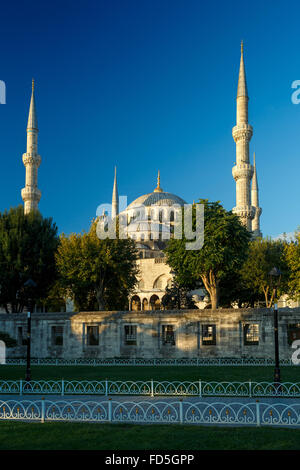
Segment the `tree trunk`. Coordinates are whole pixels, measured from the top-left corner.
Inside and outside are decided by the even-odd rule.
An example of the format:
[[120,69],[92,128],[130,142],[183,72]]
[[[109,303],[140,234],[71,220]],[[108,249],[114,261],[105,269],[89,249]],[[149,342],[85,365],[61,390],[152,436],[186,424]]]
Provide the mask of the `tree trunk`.
[[219,304],[219,296],[220,290],[219,285],[219,281],[220,280],[216,279],[215,275],[211,270],[208,274],[202,275],[201,276],[203,282],[206,290],[207,290],[210,296],[211,302],[211,308],[213,309],[217,309]]
[[219,286],[212,286],[210,292],[209,291],[211,302],[211,306],[212,310],[214,310],[218,308],[219,302]]

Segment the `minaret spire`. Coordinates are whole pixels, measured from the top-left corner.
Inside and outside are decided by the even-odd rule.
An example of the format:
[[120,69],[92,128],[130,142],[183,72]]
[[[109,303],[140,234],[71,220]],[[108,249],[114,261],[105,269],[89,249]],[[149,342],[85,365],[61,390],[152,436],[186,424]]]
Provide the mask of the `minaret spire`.
[[119,212],[119,200],[117,182],[117,177],[116,166],[115,168],[114,183],[113,187],[112,200],[112,219],[116,218]]
[[24,202],[24,213],[27,214],[33,210],[38,210],[38,204],[41,197],[41,193],[37,186],[38,169],[41,162],[41,158],[38,154],[37,141],[38,143],[38,128],[35,102],[34,81],[32,79],[32,91],[29,112],[27,127],[27,150],[22,157],[25,168],[26,168],[25,185],[21,192],[22,198]]
[[233,212],[237,214],[248,230],[252,231],[252,220],[254,217],[255,211],[251,204],[250,184],[253,174],[253,169],[249,159],[249,145],[253,132],[252,126],[248,122],[248,95],[245,70],[244,57],[244,46],[242,41],[241,46],[241,54],[239,74],[236,103],[236,125],[232,131],[233,138],[236,144],[236,164],[233,168],[232,173],[236,183],[236,207],[233,208]]
[[253,157],[254,163],[253,162],[254,172],[252,180],[251,201],[252,206],[255,208],[255,215],[253,220],[252,221],[252,228],[253,236],[256,238],[262,237],[262,234],[260,230],[260,216],[262,212],[262,210],[259,206],[259,191],[258,187],[257,174],[255,156],[255,152],[254,155],[254,159]]

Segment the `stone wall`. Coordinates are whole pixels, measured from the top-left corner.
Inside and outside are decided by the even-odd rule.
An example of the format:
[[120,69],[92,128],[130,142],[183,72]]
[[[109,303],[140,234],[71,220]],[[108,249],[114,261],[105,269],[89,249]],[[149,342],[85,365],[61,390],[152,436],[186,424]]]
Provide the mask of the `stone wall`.
[[[274,345],[273,312],[267,309],[220,309],[215,311],[209,310],[124,312],[52,313],[32,313],[32,332],[31,355],[36,358],[59,357],[68,359],[81,357],[92,358],[134,357],[147,358],[240,357],[274,357]],[[0,314],[0,332],[5,332],[17,340],[18,346],[7,349],[7,357],[26,357],[27,314]],[[300,324],[300,308],[279,310],[279,349],[281,358],[290,359],[293,351],[288,341],[288,325]],[[245,325],[254,325],[247,329],[249,336],[245,337]]]

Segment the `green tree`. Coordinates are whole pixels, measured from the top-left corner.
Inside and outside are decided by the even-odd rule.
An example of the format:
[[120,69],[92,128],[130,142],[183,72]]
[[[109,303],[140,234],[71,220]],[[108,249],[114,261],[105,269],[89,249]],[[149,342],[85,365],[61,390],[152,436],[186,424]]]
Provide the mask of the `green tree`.
[[55,258],[55,254],[58,244],[57,228],[50,218],[43,218],[41,214],[37,211],[30,212],[28,215],[24,215],[24,210],[21,205],[16,208],[13,208],[0,214],[0,304],[6,309],[7,313],[12,312],[22,312],[28,301],[28,292],[24,285],[30,277],[37,285],[33,292],[31,293],[34,301],[46,296],[56,277]]
[[241,273],[245,286],[247,287],[256,289],[264,295],[265,303],[267,308],[271,307],[275,298],[275,290],[273,285],[271,276],[269,274],[273,267],[277,267],[282,272],[278,291],[277,289],[278,296],[287,292],[287,286],[289,275],[289,269],[286,261],[285,248],[287,243],[281,240],[259,239],[254,241],[250,244],[250,248],[247,259],[242,268]]
[[96,231],[96,225],[94,222],[89,233],[72,234],[68,237],[63,234],[60,238],[60,243],[56,257],[56,261],[61,283],[66,293],[74,299],[76,308],[80,310],[103,310],[122,309],[127,306],[128,296],[136,283],[137,268],[136,263],[137,256],[134,242],[130,239],[111,239],[99,240]]
[[289,292],[290,296],[296,300],[300,298],[300,229],[295,235],[295,241],[286,244],[285,247],[286,260],[290,271],[290,275],[288,283]]
[[[249,242],[251,236],[247,230],[241,223],[238,217],[230,211],[226,211],[219,202],[210,202],[202,199],[198,202],[204,205],[204,246],[199,250],[186,250],[186,239],[171,239],[168,243],[166,249],[167,262],[177,274],[178,282],[182,284],[202,281],[211,299],[211,306],[214,310],[219,307],[220,286],[223,280],[230,271],[238,271],[246,258]],[[196,204],[193,207],[193,231],[196,227]]]

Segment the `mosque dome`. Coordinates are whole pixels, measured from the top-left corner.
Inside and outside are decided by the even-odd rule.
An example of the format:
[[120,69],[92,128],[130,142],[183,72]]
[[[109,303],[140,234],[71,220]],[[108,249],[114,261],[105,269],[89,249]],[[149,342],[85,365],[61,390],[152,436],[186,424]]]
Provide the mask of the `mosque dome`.
[[144,205],[145,207],[154,205],[159,206],[172,206],[175,204],[182,206],[187,203],[183,199],[178,196],[171,193],[163,192],[154,192],[147,194],[141,196],[134,200],[126,209],[132,209]]
[[160,185],[160,172],[158,172],[157,186],[153,192],[143,195],[134,200],[127,208],[127,210],[133,209],[142,206],[148,207],[153,205],[158,206],[172,206],[175,204],[182,206],[187,203],[183,199],[178,196],[168,192],[164,192]]

